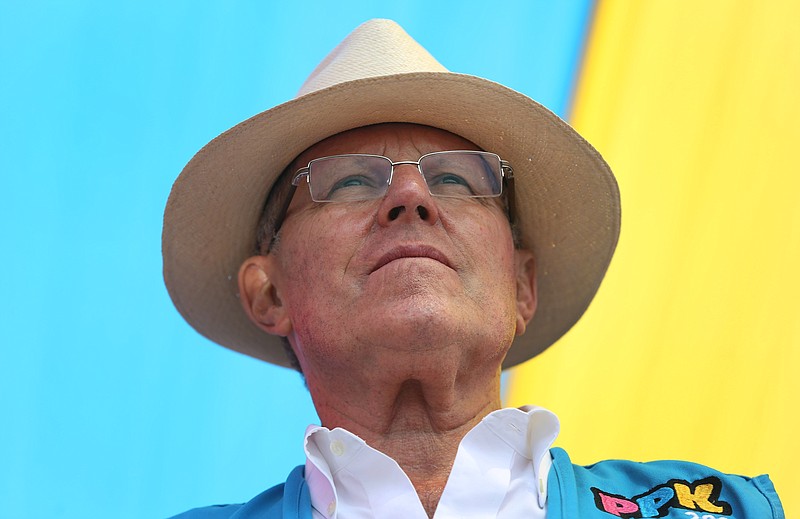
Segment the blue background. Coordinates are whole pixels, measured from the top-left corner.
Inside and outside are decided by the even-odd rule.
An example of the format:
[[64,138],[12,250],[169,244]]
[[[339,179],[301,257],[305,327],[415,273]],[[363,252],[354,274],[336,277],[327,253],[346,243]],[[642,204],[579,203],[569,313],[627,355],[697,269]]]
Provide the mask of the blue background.
[[356,25],[372,17],[393,17],[449,69],[487,77],[523,92],[563,115],[567,110],[593,6],[587,1],[462,2],[299,2],[293,5],[253,1],[17,2],[0,3],[0,101],[0,221],[3,247],[0,261],[0,516],[9,518],[164,517],[198,505],[244,501],[276,482],[303,460],[301,440],[305,426],[317,419],[299,375],[219,348],[195,333],[173,309],[161,279],[160,237],[162,212],[172,181],[195,152],[217,134],[256,113],[290,99],[316,64]]

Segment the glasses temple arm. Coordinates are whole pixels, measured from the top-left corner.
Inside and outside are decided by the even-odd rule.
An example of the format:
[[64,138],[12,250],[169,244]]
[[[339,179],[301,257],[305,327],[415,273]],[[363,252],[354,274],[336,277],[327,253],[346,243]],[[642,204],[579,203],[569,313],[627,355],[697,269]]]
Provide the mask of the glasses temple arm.
[[293,182],[284,198],[283,204],[274,221],[273,229],[267,249],[267,253],[271,250],[286,216],[297,187]]

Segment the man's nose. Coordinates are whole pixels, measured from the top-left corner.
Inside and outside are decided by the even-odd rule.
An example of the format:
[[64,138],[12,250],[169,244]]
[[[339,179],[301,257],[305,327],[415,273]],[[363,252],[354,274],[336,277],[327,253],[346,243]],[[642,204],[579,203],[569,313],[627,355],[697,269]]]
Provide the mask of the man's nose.
[[391,183],[380,205],[378,217],[380,225],[387,226],[393,222],[404,221],[410,222],[417,220],[432,224],[438,221],[439,217],[437,205],[429,190],[426,182],[416,165],[405,164],[395,166]]

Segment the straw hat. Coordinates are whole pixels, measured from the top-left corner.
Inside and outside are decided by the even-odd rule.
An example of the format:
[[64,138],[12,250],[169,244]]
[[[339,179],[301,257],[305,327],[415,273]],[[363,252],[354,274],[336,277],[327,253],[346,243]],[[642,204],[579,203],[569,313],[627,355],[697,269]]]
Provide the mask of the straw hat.
[[192,158],[174,184],[165,211],[162,241],[164,278],[170,295],[179,312],[199,333],[224,346],[278,365],[288,365],[280,339],[265,333],[249,321],[238,300],[237,275],[241,262],[253,252],[258,223],[268,191],[280,173],[297,155],[320,140],[349,129],[385,122],[417,123],[443,129],[463,137],[509,161],[514,169],[517,217],[524,247],[534,250],[537,262],[538,308],[524,335],[516,338],[503,365],[509,367],[536,356],[568,331],[584,312],[599,287],[617,243],[620,221],[619,191],[612,173],[597,151],[563,121],[536,102],[511,89],[482,78],[449,72],[393,21],[371,20],[358,27],[323,60],[307,79],[296,98],[242,122],[211,141]]

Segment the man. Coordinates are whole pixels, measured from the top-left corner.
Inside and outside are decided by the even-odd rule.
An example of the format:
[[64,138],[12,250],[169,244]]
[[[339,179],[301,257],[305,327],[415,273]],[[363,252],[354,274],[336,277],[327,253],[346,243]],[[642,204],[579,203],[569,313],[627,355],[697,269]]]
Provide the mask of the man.
[[199,332],[228,347],[280,365],[294,364],[302,371],[323,426],[308,429],[304,442],[306,462],[280,484],[244,504],[193,510],[183,517],[568,517],[685,517],[690,513],[729,517],[784,517],[773,488],[766,476],[750,480],[692,464],[605,462],[588,469],[573,466],[563,451],[550,448],[559,430],[556,416],[542,408],[500,409],[500,370],[536,356],[568,330],[588,306],[610,261],[619,233],[619,197],[613,174],[597,152],[561,120],[525,96],[483,79],[449,73],[393,22],[375,19],[357,28],[315,69],[295,99],[245,121],[211,142],[193,158],[175,183],[164,217],[164,270],[166,283],[177,308]]

